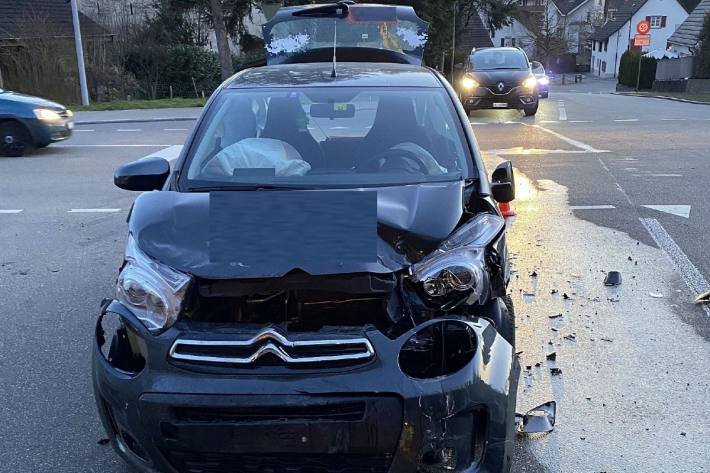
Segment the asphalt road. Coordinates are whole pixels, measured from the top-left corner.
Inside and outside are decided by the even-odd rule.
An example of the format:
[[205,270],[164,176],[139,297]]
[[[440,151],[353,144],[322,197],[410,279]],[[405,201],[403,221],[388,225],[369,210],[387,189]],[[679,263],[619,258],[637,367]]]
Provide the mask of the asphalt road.
[[[511,111],[475,112],[470,118],[490,169],[501,160],[513,160],[518,175],[517,217],[511,221],[511,244],[516,272],[512,290],[517,309],[518,347],[523,368],[518,403],[520,411],[551,399],[558,401],[557,427],[551,435],[518,441],[516,472],[708,472],[709,361],[710,314],[689,301],[710,277],[710,263],[705,250],[710,209],[709,173],[704,165],[710,149],[710,106],[606,94],[609,83],[595,81],[554,88],[535,119]],[[129,473],[109,448],[96,443],[103,435],[96,415],[90,381],[89,353],[99,301],[111,295],[126,236],[125,215],[135,195],[112,187],[115,166],[182,143],[193,121],[106,124],[97,122],[109,114],[79,118],[94,123],[78,126],[74,138],[21,159],[0,159],[0,468],[0,472],[64,472]],[[619,288],[603,287],[604,271],[620,270],[624,279]],[[549,367],[561,367],[562,375],[551,376]],[[544,357],[554,350],[558,358],[553,363]]]

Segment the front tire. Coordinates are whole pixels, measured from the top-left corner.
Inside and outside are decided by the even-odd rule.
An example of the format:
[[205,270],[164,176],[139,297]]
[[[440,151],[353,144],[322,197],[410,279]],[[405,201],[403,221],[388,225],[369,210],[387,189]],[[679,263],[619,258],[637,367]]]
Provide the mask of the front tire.
[[549,97],[549,92],[545,92],[541,95],[542,96],[540,97],[545,99]]
[[534,107],[527,107],[523,109],[524,111],[525,116],[534,116],[537,112],[538,108],[538,104],[536,103]]
[[515,316],[512,298],[506,295],[502,299],[506,309],[502,315],[500,325],[497,330],[503,338],[510,343],[513,348],[515,348]]
[[0,156],[11,157],[21,157],[31,147],[32,143],[31,137],[25,128],[19,123],[13,121],[0,123]]

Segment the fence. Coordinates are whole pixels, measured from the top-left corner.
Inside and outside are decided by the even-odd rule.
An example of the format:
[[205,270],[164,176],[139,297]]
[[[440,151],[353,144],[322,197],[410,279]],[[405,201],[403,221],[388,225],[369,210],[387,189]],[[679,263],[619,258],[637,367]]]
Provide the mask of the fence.
[[658,61],[655,78],[656,81],[665,81],[685,79],[693,77],[693,63],[694,57],[690,56],[685,57],[675,58],[665,58]]

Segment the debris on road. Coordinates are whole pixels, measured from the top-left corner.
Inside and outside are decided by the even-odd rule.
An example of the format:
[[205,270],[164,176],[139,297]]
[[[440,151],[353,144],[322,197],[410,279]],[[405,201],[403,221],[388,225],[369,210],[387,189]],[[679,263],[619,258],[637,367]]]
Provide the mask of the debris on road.
[[549,360],[553,361],[556,360],[556,352],[552,352],[546,355],[546,359]]
[[572,299],[567,293],[563,293],[562,297],[563,297],[564,300],[572,300]]
[[534,278],[538,276],[538,273],[534,270],[529,274],[531,275],[529,276]]
[[97,441],[98,446],[99,445],[106,445],[110,443],[110,440],[107,438],[102,438]]
[[562,374],[562,370],[560,368],[554,367],[549,369],[552,376],[557,376]]
[[706,292],[700,294],[695,298],[694,302],[697,304],[706,303],[710,303],[710,291],[706,291]]
[[559,291],[556,289],[552,289],[550,293],[553,294],[553,295],[558,293]]
[[605,286],[616,286],[620,285],[622,281],[621,274],[620,272],[616,271],[609,271],[606,276],[604,283]]
[[572,341],[576,341],[576,336],[572,334],[568,334],[570,335],[566,335],[562,338]]
[[564,315],[561,313],[557,313],[559,314],[548,315],[548,318],[552,319],[561,317]]
[[554,428],[556,417],[556,401],[549,401],[530,410],[523,415],[516,413],[516,429],[519,434],[526,434],[547,433],[551,432]]
[[648,295],[653,298],[662,298],[664,297],[663,294],[651,292],[649,292]]

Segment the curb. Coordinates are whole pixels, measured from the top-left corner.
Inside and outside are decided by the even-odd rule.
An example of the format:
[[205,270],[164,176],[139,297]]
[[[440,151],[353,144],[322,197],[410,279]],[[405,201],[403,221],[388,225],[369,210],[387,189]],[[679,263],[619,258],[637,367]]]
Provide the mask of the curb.
[[710,105],[710,102],[699,101],[680,98],[676,97],[657,95],[653,95],[639,94],[631,92],[611,92],[612,94],[619,95],[639,97],[652,98],[680,102],[694,104],[706,105]]
[[183,121],[192,121],[197,120],[197,117],[160,117],[158,118],[146,118],[124,119],[91,120],[83,120],[81,121],[75,120],[75,125],[109,124],[132,123],[164,122]]

